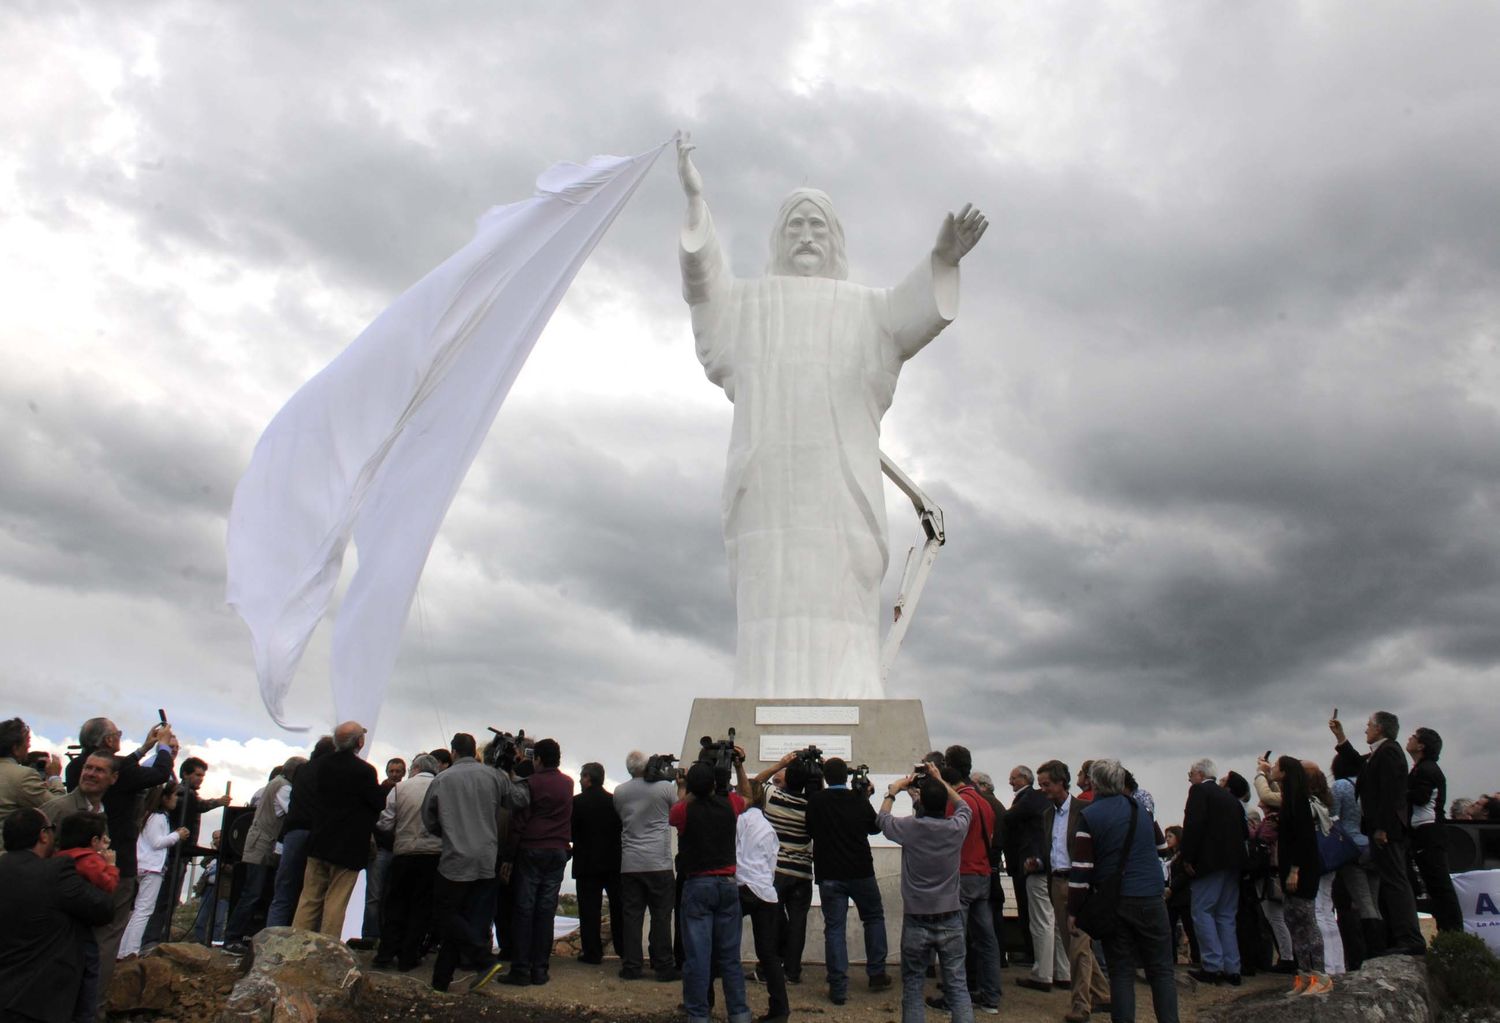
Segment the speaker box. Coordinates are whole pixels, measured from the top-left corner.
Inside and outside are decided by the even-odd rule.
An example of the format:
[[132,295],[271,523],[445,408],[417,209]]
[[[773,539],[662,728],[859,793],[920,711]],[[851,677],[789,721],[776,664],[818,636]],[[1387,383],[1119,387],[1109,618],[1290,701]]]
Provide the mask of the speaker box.
[[1453,874],[1474,870],[1500,868],[1500,822],[1464,821],[1450,821],[1445,824],[1444,839],[1447,851],[1449,869]]

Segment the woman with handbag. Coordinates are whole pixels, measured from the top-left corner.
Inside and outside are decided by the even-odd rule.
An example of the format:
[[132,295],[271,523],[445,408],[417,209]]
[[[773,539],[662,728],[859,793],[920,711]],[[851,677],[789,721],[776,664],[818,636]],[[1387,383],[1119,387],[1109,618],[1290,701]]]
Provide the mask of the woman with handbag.
[[1334,781],[1331,788],[1336,825],[1358,850],[1358,856],[1337,869],[1334,890],[1335,905],[1339,912],[1340,929],[1344,948],[1346,970],[1358,969],[1365,960],[1382,949],[1384,924],[1375,902],[1368,871],[1370,862],[1369,839],[1361,830],[1362,812],[1355,786],[1357,770],[1347,759],[1336,757],[1332,765]]
[[1325,971],[1323,939],[1317,923],[1315,906],[1322,870],[1313,811],[1306,773],[1300,759],[1281,755],[1273,765],[1262,759],[1257,768],[1280,788],[1281,801],[1277,848],[1280,879],[1285,898],[1284,909],[1298,969],[1292,991],[1293,995],[1322,994],[1331,990],[1333,982]]
[[1324,854],[1319,858],[1324,870],[1319,879],[1318,890],[1314,905],[1317,924],[1323,939],[1325,970],[1331,976],[1343,974],[1346,970],[1343,945],[1334,908],[1333,887],[1337,867],[1329,869],[1335,861],[1329,859],[1326,847],[1331,838],[1339,841],[1335,843],[1342,856],[1344,834],[1338,831],[1331,812],[1333,798],[1324,773],[1314,761],[1303,761],[1312,811]]

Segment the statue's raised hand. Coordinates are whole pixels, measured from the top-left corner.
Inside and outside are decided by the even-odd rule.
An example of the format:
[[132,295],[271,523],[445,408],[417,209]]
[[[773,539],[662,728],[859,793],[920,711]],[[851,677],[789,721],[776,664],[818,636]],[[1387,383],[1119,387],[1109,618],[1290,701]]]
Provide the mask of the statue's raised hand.
[[689,200],[700,198],[703,190],[702,178],[690,157],[696,146],[690,142],[691,133],[683,133],[677,140],[678,173],[683,189]]
[[949,266],[957,266],[959,262],[978,242],[987,229],[988,221],[972,204],[966,204],[958,214],[948,213],[942,225],[932,253],[937,259]]

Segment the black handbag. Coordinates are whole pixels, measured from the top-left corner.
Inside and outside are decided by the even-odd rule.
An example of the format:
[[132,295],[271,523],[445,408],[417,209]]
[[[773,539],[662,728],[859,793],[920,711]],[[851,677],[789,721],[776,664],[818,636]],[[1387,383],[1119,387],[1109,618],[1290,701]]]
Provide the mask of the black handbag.
[[1095,940],[1102,940],[1113,936],[1118,926],[1117,910],[1121,894],[1123,874],[1127,866],[1136,830],[1139,807],[1133,798],[1126,796],[1131,805],[1131,815],[1119,866],[1112,876],[1094,880],[1091,884],[1083,904],[1076,917],[1077,926]]

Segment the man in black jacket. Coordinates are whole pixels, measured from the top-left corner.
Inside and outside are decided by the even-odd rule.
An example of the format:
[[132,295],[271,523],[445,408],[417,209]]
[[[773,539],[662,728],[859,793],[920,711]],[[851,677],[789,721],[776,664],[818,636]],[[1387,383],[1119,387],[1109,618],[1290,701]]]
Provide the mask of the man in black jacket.
[[[1370,866],[1378,878],[1380,907],[1386,926],[1387,953],[1423,954],[1425,947],[1420,931],[1413,892],[1407,874],[1409,819],[1407,760],[1396,740],[1400,722],[1394,713],[1377,710],[1366,722],[1365,737],[1371,752],[1362,757],[1347,739],[1340,721],[1333,719],[1328,724],[1336,739],[1336,760],[1357,771],[1356,788],[1362,811],[1361,831],[1370,837]],[[1371,947],[1366,958],[1384,953]]]
[[1446,821],[1444,807],[1447,800],[1446,778],[1438,763],[1443,744],[1440,734],[1430,728],[1418,727],[1407,740],[1406,747],[1413,764],[1408,780],[1408,793],[1411,855],[1427,890],[1438,931],[1463,932],[1462,912],[1452,883],[1443,836]]
[[1013,884],[1018,918],[1024,944],[1023,956],[1011,960],[1011,965],[1030,966],[1034,960],[1034,943],[1030,929],[1029,901],[1026,890],[1024,864],[1028,854],[1024,850],[1024,845],[1035,836],[1025,834],[1028,828],[1034,831],[1040,827],[1040,813],[1046,797],[1040,797],[1034,788],[1034,772],[1026,765],[1018,765],[1009,772],[1008,782],[1013,793],[1013,802],[1003,816],[997,815],[1005,869]]
[[848,786],[848,765],[841,758],[831,758],[822,766],[827,787],[809,797],[806,816],[808,834],[811,839],[815,873],[824,919],[825,960],[830,998],[837,1005],[845,1004],[848,988],[848,959],[846,929],[849,902],[853,901],[863,927],[869,988],[879,990],[892,986],[885,967],[888,950],[883,903],[876,878],[868,836],[879,833],[879,823],[867,791],[854,791]]
[[110,897],[77,874],[72,857],[52,855],[55,838],[53,828],[40,810],[29,808],[13,812],[3,825],[4,856],[0,856],[0,944],[0,1020],[68,1020],[73,1018],[84,969],[82,946],[86,927],[104,925],[111,917]]
[[350,721],[339,725],[334,734],[335,751],[319,766],[314,782],[321,813],[313,820],[307,846],[308,854],[305,880],[292,926],[300,929],[315,930],[337,939],[341,937],[347,906],[356,880],[370,859],[370,847],[375,825],[385,801],[375,769],[358,756],[367,731],[358,723]]
[[136,851],[138,835],[139,795],[147,789],[172,779],[174,761],[172,744],[175,740],[169,725],[163,723],[152,727],[143,748],[125,756],[118,756],[122,731],[109,719],[93,719],[104,723],[95,732],[99,740],[96,748],[116,756],[116,779],[103,794],[102,803],[119,874],[119,882],[112,896],[113,909],[111,919],[96,929],[95,936],[99,948],[100,964],[99,992],[108,991],[120,942],[133,910],[137,888]]
[[580,792],[572,798],[571,833],[573,850],[572,871],[576,883],[580,926],[581,947],[580,962],[597,965],[602,962],[601,916],[604,898],[607,894],[610,913],[613,951],[623,959],[623,931],[617,911],[617,891],[621,862],[621,837],[622,823],[611,794],[604,790],[605,771],[601,763],[592,762],[583,765],[579,775]]
[[1247,858],[1248,822],[1239,800],[1228,790],[1218,784],[1214,762],[1206,758],[1194,763],[1188,773],[1190,787],[1184,813],[1180,855],[1191,883],[1191,914],[1199,945],[1201,965],[1192,975],[1201,982],[1240,984],[1242,970],[1236,923],[1241,877]]

